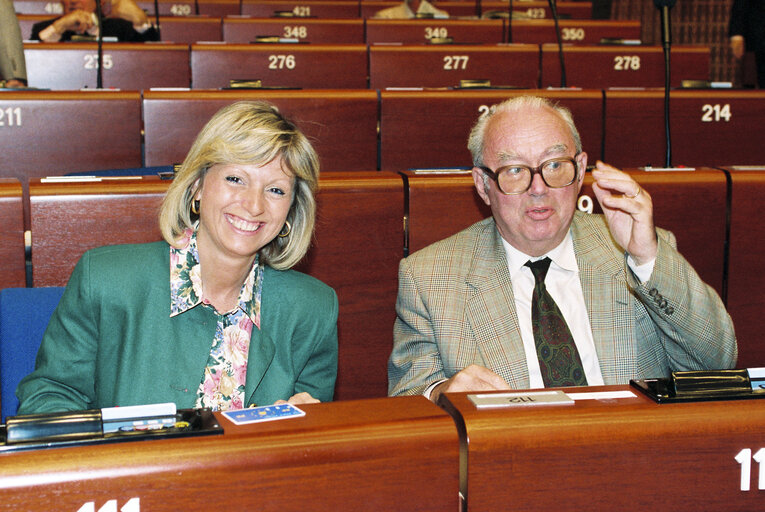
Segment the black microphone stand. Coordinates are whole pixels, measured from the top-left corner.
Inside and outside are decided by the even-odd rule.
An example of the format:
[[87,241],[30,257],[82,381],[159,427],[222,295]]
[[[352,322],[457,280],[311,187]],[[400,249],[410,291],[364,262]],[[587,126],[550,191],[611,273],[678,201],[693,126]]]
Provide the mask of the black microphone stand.
[[557,9],[557,0],[548,0],[553,18],[557,41],[561,72],[561,88],[567,88],[566,79],[566,75],[563,49],[561,36],[559,27],[559,23]]
[[157,38],[160,42],[162,40],[161,35],[160,29],[159,10],[159,5],[158,0],[154,0],[155,18],[155,22],[157,34]]
[[662,44],[664,57],[665,71],[664,117],[666,149],[665,167],[671,168],[671,143],[670,120],[670,98],[671,68],[670,64],[671,44],[671,33],[670,10],[674,5],[676,0],[654,0],[655,5],[660,9],[661,21]]
[[508,0],[508,17],[507,40],[508,44],[512,43],[513,39],[512,32],[513,7],[513,0]]
[[101,4],[101,0],[96,0],[96,15],[98,24],[97,37],[97,82],[96,89],[103,89],[103,13]]

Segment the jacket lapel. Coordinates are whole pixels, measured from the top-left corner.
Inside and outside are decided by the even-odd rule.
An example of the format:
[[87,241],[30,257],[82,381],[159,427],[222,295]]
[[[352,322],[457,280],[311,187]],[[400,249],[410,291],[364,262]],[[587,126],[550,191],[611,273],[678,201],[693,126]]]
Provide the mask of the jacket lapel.
[[529,382],[528,371],[514,304],[512,285],[507,264],[506,255],[493,219],[484,222],[475,239],[473,251],[473,265],[466,277],[468,293],[466,310],[467,320],[472,328],[483,365],[503,377],[512,388],[521,389],[528,388]]
[[604,217],[577,212],[572,225],[572,237],[580,274],[580,279],[601,371],[605,384],[621,383],[630,373],[630,369],[636,358],[636,348],[633,342],[634,316],[631,305],[631,293],[626,284],[626,257],[612,241]]
[[247,375],[245,385],[245,395],[246,399],[245,404],[253,403],[253,396],[273,360],[275,351],[275,345],[270,335],[253,325],[248,354]]

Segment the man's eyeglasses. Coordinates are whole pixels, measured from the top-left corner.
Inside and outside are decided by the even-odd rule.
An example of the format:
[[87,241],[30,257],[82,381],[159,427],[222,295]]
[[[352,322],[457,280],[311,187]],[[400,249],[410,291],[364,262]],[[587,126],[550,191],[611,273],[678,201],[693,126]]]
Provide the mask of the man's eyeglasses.
[[540,174],[545,184],[551,188],[563,188],[569,186],[576,180],[578,166],[575,158],[579,153],[573,157],[560,157],[545,161],[537,167],[515,164],[504,166],[494,171],[484,166],[478,167],[490,177],[496,181],[499,189],[503,194],[510,195],[522,194],[530,188],[535,174]]

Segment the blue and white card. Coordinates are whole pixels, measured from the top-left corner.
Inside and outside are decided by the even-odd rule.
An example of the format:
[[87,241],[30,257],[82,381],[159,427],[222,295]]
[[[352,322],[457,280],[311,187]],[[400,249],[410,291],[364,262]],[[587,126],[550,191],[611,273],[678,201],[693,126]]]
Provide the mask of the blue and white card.
[[278,405],[271,405],[231,411],[226,411],[222,412],[223,416],[238,425],[300,417],[305,416],[306,413],[292,404],[280,404]]

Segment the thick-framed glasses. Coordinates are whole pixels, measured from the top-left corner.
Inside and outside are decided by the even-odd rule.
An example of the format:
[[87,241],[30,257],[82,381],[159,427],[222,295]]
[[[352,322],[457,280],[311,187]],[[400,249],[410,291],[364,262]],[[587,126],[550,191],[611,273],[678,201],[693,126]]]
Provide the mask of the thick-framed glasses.
[[578,152],[574,157],[560,157],[544,161],[537,167],[515,164],[504,166],[494,171],[484,166],[478,167],[496,182],[500,191],[506,195],[515,195],[525,193],[530,187],[535,174],[539,174],[548,188],[563,188],[569,186],[576,180],[578,173],[578,165],[575,159],[579,154]]

